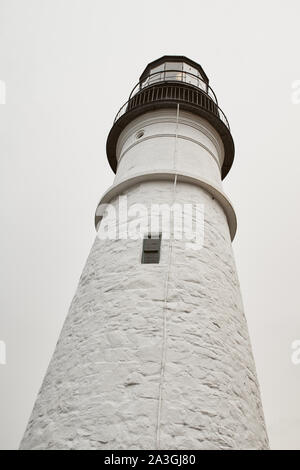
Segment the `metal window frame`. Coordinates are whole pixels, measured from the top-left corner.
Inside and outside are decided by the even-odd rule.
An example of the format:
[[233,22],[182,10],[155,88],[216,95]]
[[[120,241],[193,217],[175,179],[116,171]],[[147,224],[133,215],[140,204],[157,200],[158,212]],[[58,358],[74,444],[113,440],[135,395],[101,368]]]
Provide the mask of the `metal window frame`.
[[142,254],[141,264],[159,264],[160,262],[161,244],[161,234],[149,234],[144,237],[143,241]]

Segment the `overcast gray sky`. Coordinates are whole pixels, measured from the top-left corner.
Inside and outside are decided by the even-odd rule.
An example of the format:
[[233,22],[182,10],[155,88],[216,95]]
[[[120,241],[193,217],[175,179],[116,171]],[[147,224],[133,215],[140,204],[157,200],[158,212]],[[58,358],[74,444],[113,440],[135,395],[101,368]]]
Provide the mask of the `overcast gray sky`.
[[300,367],[291,362],[291,343],[300,337],[300,248],[299,244],[300,104],[292,103],[292,84],[300,78],[300,0],[209,0],[112,1],[94,0],[0,0],[0,79],[6,83],[6,105],[0,105],[1,304],[0,339],[7,344],[7,365],[0,365],[0,449],[17,449],[95,235],[93,220],[95,208],[102,194],[112,184],[113,176],[106,159],[105,144],[115,113],[124,102],[146,64],[164,54],[186,55],[202,65],[230,122],[236,146],[235,164],[224,183],[224,189],[233,202],[238,216],[238,232],[233,245],[262,393],[264,409],[272,448],[300,449]]

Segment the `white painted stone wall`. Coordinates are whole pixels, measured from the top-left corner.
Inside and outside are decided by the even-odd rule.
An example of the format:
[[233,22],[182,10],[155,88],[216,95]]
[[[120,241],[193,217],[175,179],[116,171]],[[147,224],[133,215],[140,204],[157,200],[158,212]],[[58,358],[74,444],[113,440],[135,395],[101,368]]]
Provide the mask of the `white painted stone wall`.
[[[239,288],[226,215],[219,202],[208,192],[198,185],[179,181],[174,192],[173,181],[140,181],[127,188],[128,204],[142,203],[148,206],[152,203],[203,203],[205,208],[205,234],[204,247],[199,251],[187,250],[185,240],[163,240],[160,263],[156,265],[141,265],[142,240],[95,240],[53,357],[37,400],[21,446],[24,449],[265,449],[268,444],[255,368]],[[132,173],[142,172],[145,142],[136,145],[122,157],[116,180]],[[203,162],[195,167],[195,173],[207,170],[206,178],[215,178],[215,157],[210,160],[199,150]],[[124,144],[120,145],[120,155],[130,143],[130,131],[127,138],[123,132]],[[169,139],[165,136],[150,139],[155,147],[155,140]],[[175,136],[168,143],[174,149]],[[154,160],[159,165],[159,150]],[[117,197],[111,202],[117,207]],[[220,148],[216,155],[221,159]],[[221,188],[220,177],[216,184]]]
[[[153,171],[164,171],[176,169],[179,173],[187,173],[199,178],[209,181],[221,189],[220,171],[224,158],[224,151],[222,141],[212,126],[201,118],[181,110],[177,119],[177,110],[164,110],[149,112],[137,118],[128,125],[120,136],[117,148],[118,169],[115,180],[115,184],[124,178],[128,178],[137,173]],[[143,136],[138,139],[138,134],[143,130]]]

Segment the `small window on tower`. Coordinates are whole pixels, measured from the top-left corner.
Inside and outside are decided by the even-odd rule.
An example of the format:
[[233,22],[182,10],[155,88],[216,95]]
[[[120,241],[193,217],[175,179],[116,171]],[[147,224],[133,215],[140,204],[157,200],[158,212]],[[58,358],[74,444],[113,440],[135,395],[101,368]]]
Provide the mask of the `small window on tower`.
[[142,264],[158,264],[160,260],[161,235],[161,234],[157,235],[149,235],[144,238],[143,243]]

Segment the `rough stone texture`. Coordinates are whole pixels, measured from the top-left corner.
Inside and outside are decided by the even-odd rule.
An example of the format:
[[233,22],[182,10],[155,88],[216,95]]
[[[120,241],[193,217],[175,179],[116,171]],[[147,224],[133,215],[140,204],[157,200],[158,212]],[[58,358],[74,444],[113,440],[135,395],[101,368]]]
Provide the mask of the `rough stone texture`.
[[[218,203],[202,189],[192,185],[181,183],[176,187],[176,202],[192,202],[205,204],[205,243],[201,251],[187,251],[184,241],[174,241],[172,245],[167,304],[164,303],[168,265],[169,241],[163,240],[161,262],[157,265],[140,264],[142,240],[96,240],[90,254],[21,445],[21,449],[154,449],[157,445],[157,424],[159,424],[160,441],[159,447],[163,449],[262,449],[268,446],[258,384],[243,309],[226,217]],[[134,186],[127,192],[129,203],[172,202],[174,186],[169,182],[150,182]],[[160,377],[164,343],[166,348],[166,364],[164,376]],[[162,384],[161,416],[158,421],[158,409],[161,378]]]

